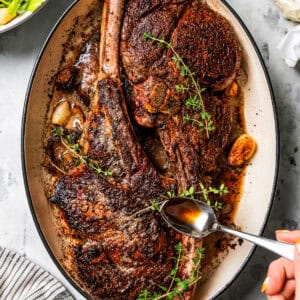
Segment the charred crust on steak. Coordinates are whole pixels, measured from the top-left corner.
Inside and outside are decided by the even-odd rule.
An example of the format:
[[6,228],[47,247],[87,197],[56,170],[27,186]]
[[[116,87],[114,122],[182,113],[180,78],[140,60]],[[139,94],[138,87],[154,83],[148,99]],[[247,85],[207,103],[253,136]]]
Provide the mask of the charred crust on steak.
[[236,76],[236,72],[239,70],[241,61],[241,50],[233,29],[227,20],[219,14],[210,9],[206,4],[200,4],[200,1],[195,1],[191,7],[184,13],[172,35],[172,43],[175,49],[191,69],[196,75],[202,86],[207,86],[211,89],[218,90],[223,90],[229,86]]

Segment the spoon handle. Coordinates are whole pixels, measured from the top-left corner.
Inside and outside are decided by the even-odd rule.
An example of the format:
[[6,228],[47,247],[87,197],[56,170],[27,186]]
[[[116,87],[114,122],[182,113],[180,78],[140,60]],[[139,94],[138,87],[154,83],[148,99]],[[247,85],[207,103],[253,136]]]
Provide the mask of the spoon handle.
[[289,244],[280,242],[273,240],[268,239],[250,234],[238,231],[232,229],[221,225],[218,225],[217,230],[220,231],[236,236],[253,243],[266,249],[290,260],[294,260],[294,245]]

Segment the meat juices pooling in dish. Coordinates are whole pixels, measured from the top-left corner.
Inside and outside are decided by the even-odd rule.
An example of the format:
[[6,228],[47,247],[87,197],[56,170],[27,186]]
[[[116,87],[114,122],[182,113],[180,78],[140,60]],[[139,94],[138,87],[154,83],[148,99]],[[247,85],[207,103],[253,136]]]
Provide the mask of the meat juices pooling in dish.
[[[60,228],[60,234],[64,240],[65,259],[62,263],[78,284],[94,299],[134,299],[144,290],[161,293],[160,286],[169,287],[172,282],[170,275],[175,266],[176,244],[181,243],[184,260],[180,261],[177,274],[182,279],[188,279],[193,268],[193,259],[203,242],[182,236],[167,227],[158,212],[147,211],[141,214],[136,213],[150,206],[153,200],[164,200],[168,193],[179,194],[191,188],[197,194],[200,190],[200,183],[207,187],[218,187],[223,182],[230,192],[223,197],[213,196],[212,201],[223,202],[223,209],[217,212],[222,223],[230,224],[241,193],[245,159],[241,159],[237,166],[231,156],[245,157],[245,144],[235,142],[245,131],[243,112],[243,95],[238,83],[241,58],[239,45],[229,24],[225,19],[198,1],[146,1],[130,0],[124,5],[123,1],[100,4],[88,15],[83,26],[83,19],[73,26],[82,26],[84,34],[77,38],[71,33],[55,82],[45,128],[45,162],[47,177],[45,188]],[[208,136],[183,120],[185,113],[193,113],[185,105],[185,95],[176,92],[175,84],[183,82],[167,48],[159,48],[144,37],[145,32],[164,38],[171,42],[206,90],[203,94],[205,107],[211,116],[215,128]],[[230,242],[220,235],[216,235],[208,241],[203,241],[207,254],[202,265],[207,266],[217,254],[220,240]],[[191,299],[195,285],[183,292],[185,299]]]

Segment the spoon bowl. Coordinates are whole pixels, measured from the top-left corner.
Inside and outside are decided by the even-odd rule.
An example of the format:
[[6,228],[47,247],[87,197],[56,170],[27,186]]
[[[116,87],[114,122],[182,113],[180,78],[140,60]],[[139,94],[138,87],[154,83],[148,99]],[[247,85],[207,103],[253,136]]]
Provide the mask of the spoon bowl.
[[203,202],[199,200],[187,198],[171,198],[173,199],[164,202],[160,208],[160,212],[164,220],[175,230],[185,235],[201,239],[207,236],[211,233],[217,230],[218,225],[216,216],[213,210],[210,206]]

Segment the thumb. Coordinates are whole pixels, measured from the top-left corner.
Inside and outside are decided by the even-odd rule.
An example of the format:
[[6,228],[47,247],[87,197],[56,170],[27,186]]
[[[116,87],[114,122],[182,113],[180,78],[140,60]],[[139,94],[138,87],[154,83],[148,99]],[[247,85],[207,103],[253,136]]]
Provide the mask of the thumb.
[[300,230],[289,231],[287,230],[277,230],[276,233],[276,238],[278,241],[285,242],[291,244],[295,244],[300,237]]
[[300,238],[299,238],[296,243],[295,248],[294,269],[295,273],[296,288],[295,295],[295,300],[300,300]]

